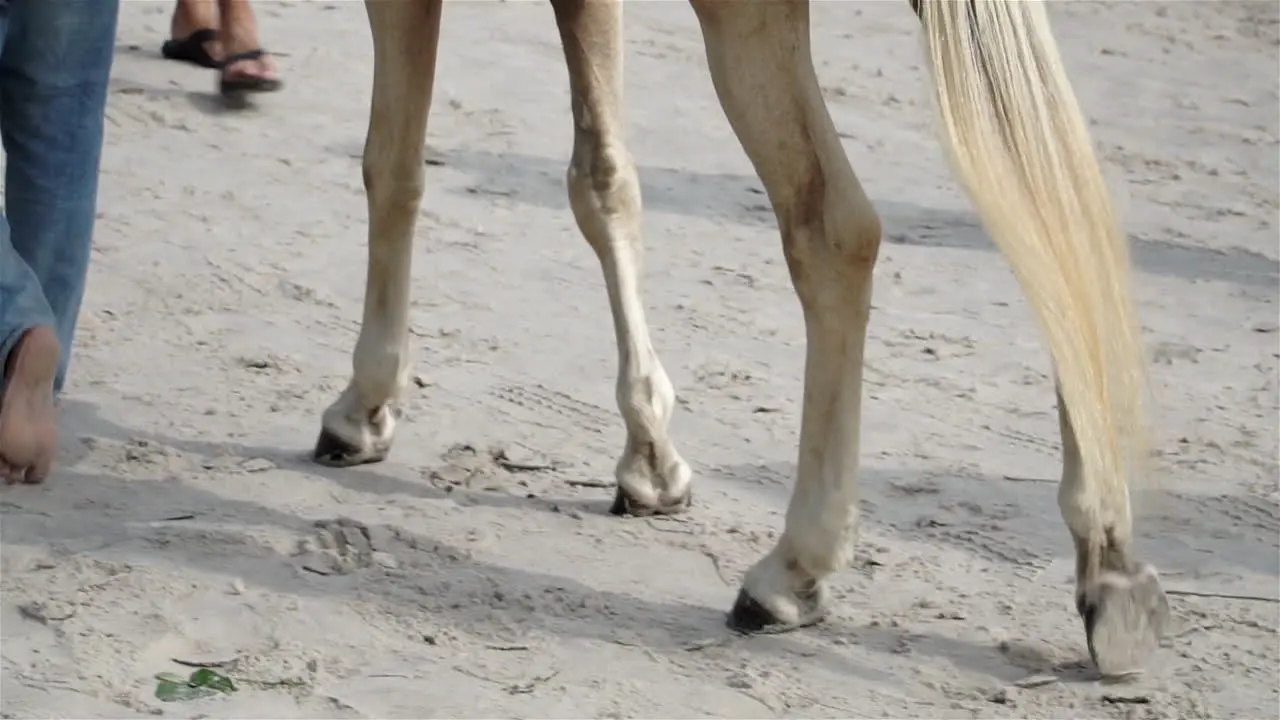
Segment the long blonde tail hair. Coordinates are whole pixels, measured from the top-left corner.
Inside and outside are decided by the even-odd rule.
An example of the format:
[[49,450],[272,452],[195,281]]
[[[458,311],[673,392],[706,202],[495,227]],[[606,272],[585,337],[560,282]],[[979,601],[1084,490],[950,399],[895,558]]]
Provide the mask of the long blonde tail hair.
[[955,169],[997,247],[1006,255],[1047,337],[1065,403],[1082,454],[1086,501],[1094,518],[1123,509],[1127,517],[1129,480],[1146,463],[1149,440],[1145,414],[1146,364],[1132,295],[1128,252],[1085,123],[1060,58],[1043,2],[1024,0],[924,0],[916,6],[924,26],[946,143]]

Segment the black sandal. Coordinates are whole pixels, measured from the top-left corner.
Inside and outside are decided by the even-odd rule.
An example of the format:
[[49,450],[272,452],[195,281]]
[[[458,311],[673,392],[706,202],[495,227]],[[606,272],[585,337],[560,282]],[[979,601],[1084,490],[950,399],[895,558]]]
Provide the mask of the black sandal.
[[219,87],[220,93],[225,96],[241,95],[248,93],[271,92],[279,90],[283,84],[280,79],[255,76],[243,76],[231,78],[226,77],[226,67],[238,62],[258,60],[268,53],[260,48],[227,56],[220,66],[223,72],[220,78]]
[[218,34],[216,30],[208,28],[202,28],[194,31],[184,38],[167,40],[162,46],[161,51],[163,57],[167,59],[191,63],[209,69],[217,69],[222,65],[213,58],[206,49],[206,44],[217,39]]

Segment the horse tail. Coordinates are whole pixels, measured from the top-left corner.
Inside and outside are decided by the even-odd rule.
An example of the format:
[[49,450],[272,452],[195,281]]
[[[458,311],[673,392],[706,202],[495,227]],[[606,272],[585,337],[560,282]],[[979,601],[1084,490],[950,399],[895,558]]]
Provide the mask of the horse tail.
[[1084,119],[1062,63],[1043,2],[1023,0],[915,0],[925,33],[945,139],[953,166],[995,244],[1007,258],[1048,340],[1063,400],[1081,450],[1087,509],[1101,516],[1104,507],[1128,509],[1128,486],[1148,459],[1149,437],[1145,414],[1146,364],[1133,297],[1128,253]]

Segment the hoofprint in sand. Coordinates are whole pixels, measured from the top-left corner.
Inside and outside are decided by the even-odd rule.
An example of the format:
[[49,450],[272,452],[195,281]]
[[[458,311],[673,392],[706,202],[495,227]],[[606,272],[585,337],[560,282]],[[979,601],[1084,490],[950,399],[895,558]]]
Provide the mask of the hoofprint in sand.
[[[566,76],[550,10],[537,3],[447,5],[413,289],[416,375],[392,458],[380,465],[333,471],[308,461],[319,413],[346,382],[363,289],[365,210],[358,160],[367,119],[371,58],[364,9],[346,2],[259,5],[265,35],[288,75],[288,89],[247,112],[218,112],[213,75],[156,59],[169,8],[160,3],[125,3],[109,118],[97,249],[68,398],[61,465],[46,486],[3,491],[3,714],[15,717],[169,715],[239,717],[664,717],[1275,716],[1277,605],[1263,601],[1175,596],[1172,636],[1141,679],[1116,687],[1093,681],[1071,600],[1072,550],[1056,508],[1057,427],[1045,347],[1011,275],[989,245],[945,164],[934,133],[916,21],[899,3],[821,3],[814,6],[814,56],[846,149],[886,223],[869,344],[863,447],[864,524],[858,562],[835,583],[835,614],[823,625],[784,636],[734,638],[722,625],[742,572],[773,543],[793,474],[804,332],[764,196],[713,95],[692,11],[680,3],[628,3],[627,112],[647,210],[646,296],[656,344],[681,398],[672,431],[697,475],[697,506],[679,519],[621,520],[605,514],[622,428],[613,408],[614,348],[598,265],[574,226],[563,188],[571,137]],[[1055,29],[1133,237],[1138,290],[1158,398],[1160,491],[1137,493],[1139,552],[1163,569],[1168,589],[1274,597],[1277,578],[1277,191],[1276,7],[1270,3],[1083,3],[1054,7]],[[178,662],[213,663],[243,681],[237,694],[181,705],[155,700],[155,673],[184,670]]]

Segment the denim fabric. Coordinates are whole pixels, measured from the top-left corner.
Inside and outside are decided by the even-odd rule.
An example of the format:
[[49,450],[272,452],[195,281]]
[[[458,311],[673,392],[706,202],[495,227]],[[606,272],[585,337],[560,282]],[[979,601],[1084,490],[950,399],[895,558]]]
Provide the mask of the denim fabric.
[[90,257],[108,84],[114,49],[119,0],[0,0],[0,136],[5,154],[4,214],[0,216],[0,361],[6,358],[23,332],[37,325],[53,325],[63,348],[54,390],[60,391],[65,380]]

